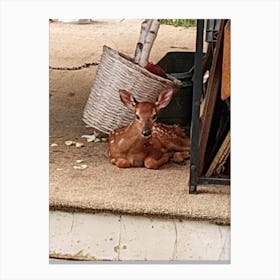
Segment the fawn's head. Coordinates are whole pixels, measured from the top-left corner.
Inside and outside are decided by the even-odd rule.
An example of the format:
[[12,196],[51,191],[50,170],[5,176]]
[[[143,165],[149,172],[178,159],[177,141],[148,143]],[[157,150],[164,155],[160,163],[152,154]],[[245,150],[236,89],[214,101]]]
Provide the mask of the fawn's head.
[[170,102],[172,98],[173,94],[173,88],[169,88],[163,90],[159,95],[155,103],[147,102],[138,102],[133,95],[125,90],[119,90],[120,98],[124,105],[129,108],[135,113],[135,117],[134,121],[136,124],[139,131],[143,137],[147,137],[151,136],[153,126],[155,121],[156,121],[157,115],[161,109],[167,106]]

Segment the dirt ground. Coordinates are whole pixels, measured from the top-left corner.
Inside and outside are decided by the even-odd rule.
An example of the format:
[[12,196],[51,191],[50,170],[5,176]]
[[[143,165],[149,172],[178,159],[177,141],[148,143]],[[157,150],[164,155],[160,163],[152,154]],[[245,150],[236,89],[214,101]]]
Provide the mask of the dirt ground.
[[[99,62],[103,45],[106,45],[128,55],[133,56],[140,30],[142,19],[133,20],[95,20],[89,24],[75,24],[55,22],[50,23],[49,38],[50,55],[49,59],[50,67],[49,74],[50,88],[50,205],[55,208],[71,208],[130,212],[180,215],[193,218],[207,218],[224,223],[229,223],[229,193],[221,188],[214,189],[211,195],[206,191],[198,198],[188,195],[188,167],[169,163],[157,171],[133,168],[126,170],[121,170],[110,164],[108,160],[106,143],[87,143],[81,136],[85,134],[93,134],[93,129],[85,125],[82,121],[83,110],[87,101],[97,68],[94,64]],[[165,25],[161,25],[160,29],[151,53],[150,61],[157,63],[168,51],[195,51],[195,44],[196,30]],[[68,140],[83,142],[85,147],[78,148],[63,144]],[[89,167],[84,170],[73,169],[77,159],[82,161]],[[54,142],[58,146],[51,146]]]

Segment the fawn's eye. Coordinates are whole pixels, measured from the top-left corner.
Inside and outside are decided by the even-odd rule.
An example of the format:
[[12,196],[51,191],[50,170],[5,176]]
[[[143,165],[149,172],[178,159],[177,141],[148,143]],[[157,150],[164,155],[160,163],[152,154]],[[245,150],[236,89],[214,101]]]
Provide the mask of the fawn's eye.
[[135,114],[136,119],[139,120],[140,119],[139,115]]
[[152,117],[152,120],[156,120],[157,116],[155,113]]

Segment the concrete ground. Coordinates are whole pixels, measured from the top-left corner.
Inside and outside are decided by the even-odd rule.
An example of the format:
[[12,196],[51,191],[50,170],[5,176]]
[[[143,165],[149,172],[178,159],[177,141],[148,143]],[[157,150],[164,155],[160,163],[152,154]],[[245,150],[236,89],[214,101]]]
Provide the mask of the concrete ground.
[[[103,213],[90,214],[82,213],[70,213],[59,211],[50,211],[50,258],[85,260],[92,261],[155,261],[159,262],[166,261],[188,261],[229,262],[230,258],[230,227],[217,225],[207,222],[173,219],[164,219],[153,217],[126,215],[118,215]],[[54,260],[49,263],[56,263]]]

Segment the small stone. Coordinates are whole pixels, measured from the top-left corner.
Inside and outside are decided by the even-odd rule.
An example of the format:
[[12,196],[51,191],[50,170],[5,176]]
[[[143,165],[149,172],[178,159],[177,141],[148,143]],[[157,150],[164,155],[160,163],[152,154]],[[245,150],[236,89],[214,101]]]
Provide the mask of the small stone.
[[52,142],[51,147],[57,147],[59,145],[57,143],[53,143]]
[[81,158],[80,160],[76,160],[76,163],[82,163],[83,161]]
[[73,168],[78,170],[82,170],[87,168],[89,167],[85,164],[80,164],[82,165],[74,165]]
[[75,144],[75,142],[70,140],[69,141],[65,141],[65,145],[70,146]]
[[101,141],[101,139],[97,138],[93,141],[96,143]]
[[107,138],[101,138],[102,143],[103,142],[105,142],[109,139]]
[[74,145],[78,148],[83,147],[85,145],[81,142],[78,142]]
[[62,168],[58,168],[55,170],[60,171],[65,170]]

